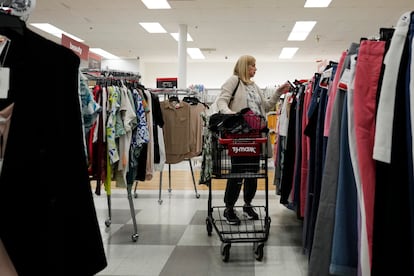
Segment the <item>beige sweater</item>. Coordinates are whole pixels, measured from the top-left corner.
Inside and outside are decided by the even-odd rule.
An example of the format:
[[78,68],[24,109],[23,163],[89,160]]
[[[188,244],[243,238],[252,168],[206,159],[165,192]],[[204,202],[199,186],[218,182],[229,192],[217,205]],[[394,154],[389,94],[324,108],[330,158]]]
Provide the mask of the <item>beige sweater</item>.
[[[248,107],[247,103],[246,88],[245,84],[242,82],[240,82],[232,102],[231,101],[230,108],[228,105],[230,101],[233,92],[236,87],[239,80],[237,76],[233,75],[222,85],[220,94],[217,97],[216,102],[218,110],[222,113],[231,113],[238,112],[242,109]],[[272,95],[268,101],[263,95],[262,91],[258,85],[254,83],[256,87],[256,91],[258,91],[260,96],[262,100],[262,104],[260,108],[263,116],[265,116],[267,112],[275,108],[276,104],[278,101],[282,92],[277,89],[273,95]]]

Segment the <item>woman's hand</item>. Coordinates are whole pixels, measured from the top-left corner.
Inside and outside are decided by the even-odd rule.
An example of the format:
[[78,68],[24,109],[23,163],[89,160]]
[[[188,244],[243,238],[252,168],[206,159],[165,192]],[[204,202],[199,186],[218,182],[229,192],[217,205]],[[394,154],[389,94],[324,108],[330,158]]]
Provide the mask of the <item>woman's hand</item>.
[[281,95],[281,94],[285,94],[285,93],[289,92],[291,85],[287,82],[285,82],[285,83],[281,85],[277,88],[277,92]]

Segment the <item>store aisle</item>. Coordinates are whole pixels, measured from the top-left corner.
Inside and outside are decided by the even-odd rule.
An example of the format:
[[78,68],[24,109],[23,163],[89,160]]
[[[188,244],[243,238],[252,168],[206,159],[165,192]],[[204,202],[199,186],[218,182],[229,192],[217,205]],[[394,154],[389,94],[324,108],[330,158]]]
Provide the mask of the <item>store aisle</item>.
[[[261,262],[255,260],[252,243],[233,243],[230,250],[230,257],[227,263],[222,261],[220,250],[221,242],[215,230],[209,237],[206,228],[207,205],[208,191],[199,191],[200,197],[196,198],[193,190],[175,190],[163,192],[163,204],[158,204],[158,190],[138,190],[138,197],[133,199],[135,209],[139,236],[137,242],[132,242],[133,227],[126,189],[114,189],[111,197],[112,211],[112,218],[110,227],[105,227],[105,221],[108,217],[107,195],[98,196],[94,195],[96,207],[108,261],[108,267],[97,275],[104,276],[114,275],[167,276],[240,275],[252,276],[269,275],[303,276],[307,274],[307,259],[302,253],[302,222],[297,219],[295,213],[279,204],[279,197],[270,190],[269,201],[269,214],[271,221],[269,238],[264,247],[264,256]],[[222,206],[223,190],[213,191],[213,206]],[[264,190],[259,190],[253,203],[257,205],[264,205]]]

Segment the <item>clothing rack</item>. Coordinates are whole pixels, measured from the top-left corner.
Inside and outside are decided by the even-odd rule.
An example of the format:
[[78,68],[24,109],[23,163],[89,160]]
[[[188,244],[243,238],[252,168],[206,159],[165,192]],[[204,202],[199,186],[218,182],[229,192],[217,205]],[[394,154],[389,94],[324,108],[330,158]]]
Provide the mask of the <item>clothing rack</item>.
[[[194,173],[191,161],[192,161],[191,157],[190,159],[186,159],[184,160],[188,160],[191,172],[196,199],[197,198],[201,197],[197,190],[196,183],[194,175]],[[163,170],[160,171],[159,188],[159,196],[158,203],[161,204],[163,203],[162,196],[162,176]],[[168,164],[168,178],[169,182],[168,191],[170,194],[172,190],[171,185],[171,164]],[[135,182],[134,193],[134,197],[137,198],[138,196],[136,189],[137,190],[138,181]]]
[[[174,96],[178,97],[181,96],[194,96],[198,94],[198,92],[190,89],[163,88],[155,88],[151,89],[147,89],[151,92],[153,92],[159,96],[164,96],[165,100],[170,98]],[[194,175],[193,166],[192,168],[191,158],[183,160],[188,160],[191,172],[195,194],[195,197],[199,199],[200,195],[198,192]],[[163,169],[160,170],[159,185],[159,195],[158,204],[162,204],[163,200],[162,199],[162,177]],[[171,193],[172,190],[171,185],[171,164],[168,164],[168,168],[169,184],[168,192]],[[136,198],[138,197],[137,190],[138,181],[136,181],[134,189],[134,197]]]
[[[115,80],[137,80],[141,76],[136,74],[132,74],[128,72],[112,71],[99,71],[81,70],[82,74],[83,74],[90,80],[96,80],[98,85],[101,80],[104,84],[111,85],[117,85],[117,82],[112,82]],[[130,209],[131,216],[134,230],[131,236],[132,241],[135,242],[139,239],[138,230],[135,214],[135,209],[132,194],[132,184],[130,185],[127,184],[127,197]],[[108,217],[105,221],[105,226],[108,227],[111,225],[112,219],[112,214],[111,193],[107,193]],[[97,187],[102,184],[100,179],[94,179],[94,177],[90,177],[90,180],[95,180]],[[100,193],[94,192],[99,195]],[[109,83],[105,81],[111,81]]]

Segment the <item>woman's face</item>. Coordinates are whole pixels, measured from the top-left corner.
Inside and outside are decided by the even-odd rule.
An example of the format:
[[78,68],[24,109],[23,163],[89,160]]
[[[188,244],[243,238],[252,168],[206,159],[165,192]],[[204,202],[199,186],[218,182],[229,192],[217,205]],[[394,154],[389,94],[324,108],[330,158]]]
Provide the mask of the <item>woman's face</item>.
[[249,77],[251,78],[254,77],[255,74],[257,70],[256,65],[254,62],[253,64],[249,65],[248,68]]

